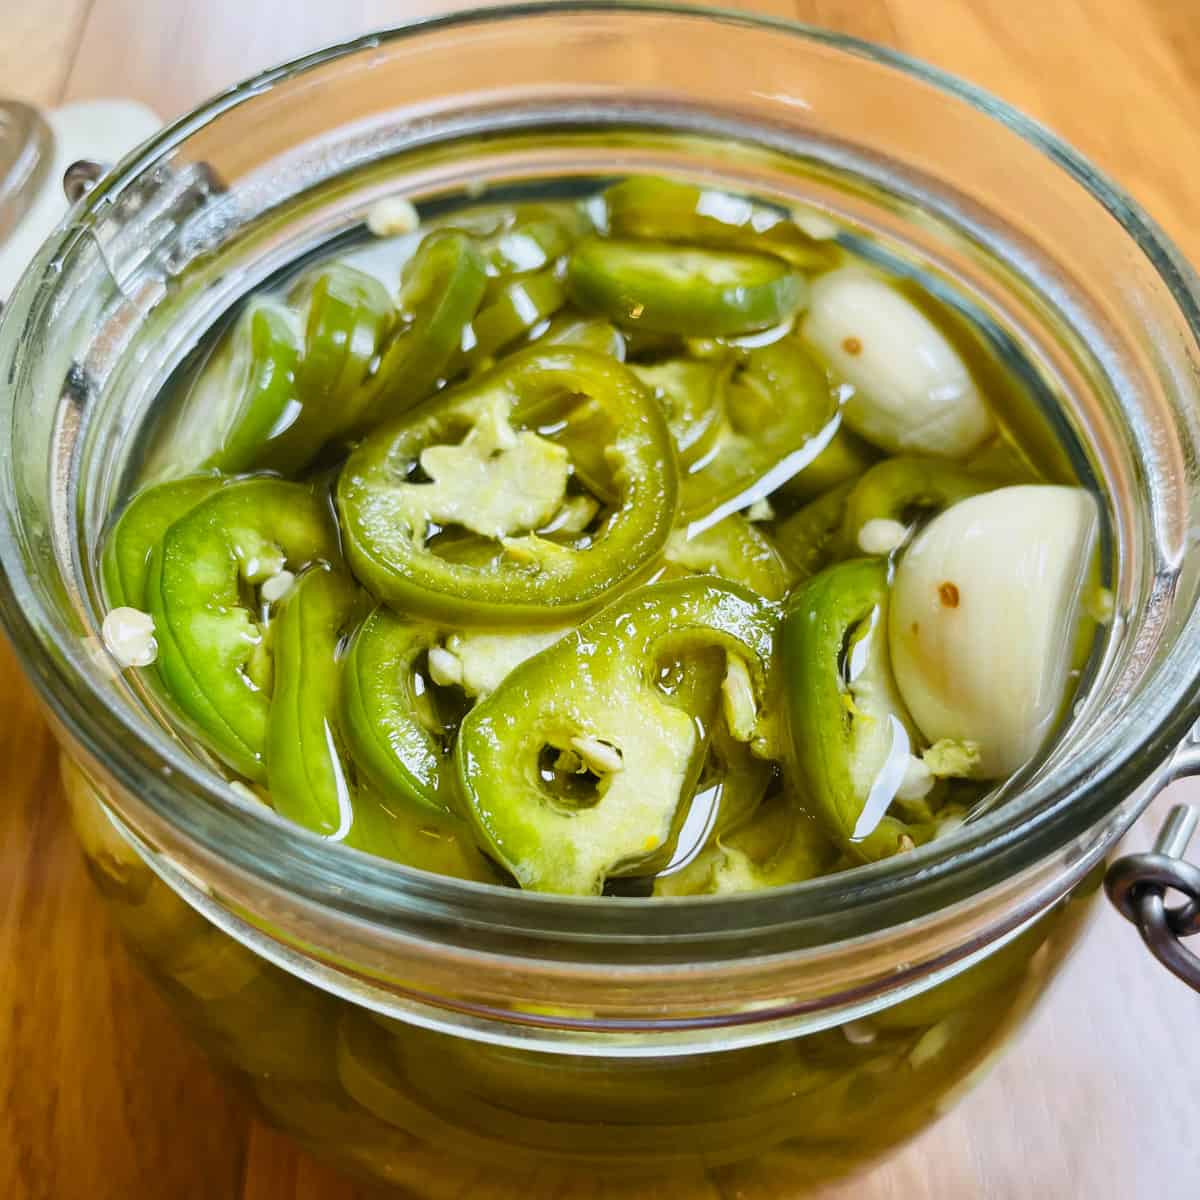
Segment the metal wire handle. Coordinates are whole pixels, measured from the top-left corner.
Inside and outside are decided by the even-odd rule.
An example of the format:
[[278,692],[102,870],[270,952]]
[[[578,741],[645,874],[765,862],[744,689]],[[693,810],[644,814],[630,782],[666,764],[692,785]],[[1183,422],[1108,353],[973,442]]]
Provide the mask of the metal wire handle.
[[[1181,941],[1200,932],[1200,867],[1182,858],[1200,821],[1200,809],[1179,804],[1171,810],[1151,852],[1124,856],[1113,863],[1106,876],[1105,886],[1110,899],[1119,912],[1137,926],[1144,942],[1160,963],[1196,991],[1200,991],[1200,957]],[[1176,891],[1186,898],[1182,903],[1168,906],[1164,897],[1168,891]]]

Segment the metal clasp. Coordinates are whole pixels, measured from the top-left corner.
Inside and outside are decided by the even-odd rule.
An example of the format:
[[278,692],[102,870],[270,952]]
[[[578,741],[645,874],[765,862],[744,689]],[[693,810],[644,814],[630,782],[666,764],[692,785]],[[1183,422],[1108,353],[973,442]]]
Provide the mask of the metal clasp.
[[89,159],[79,159],[66,166],[61,182],[64,195],[68,202],[73,205],[94,188],[111,164],[102,164]]
[[[1144,942],[1160,963],[1193,989],[1200,991],[1200,956],[1184,945],[1181,939],[1200,933],[1200,867],[1182,858],[1200,821],[1200,809],[1186,805],[1177,805],[1171,810],[1151,852],[1124,856],[1113,863],[1106,876],[1105,886],[1110,899],[1121,914],[1137,926]],[[1164,897],[1171,889],[1186,897],[1182,903],[1168,906]],[[1173,777],[1192,772],[1180,769]]]

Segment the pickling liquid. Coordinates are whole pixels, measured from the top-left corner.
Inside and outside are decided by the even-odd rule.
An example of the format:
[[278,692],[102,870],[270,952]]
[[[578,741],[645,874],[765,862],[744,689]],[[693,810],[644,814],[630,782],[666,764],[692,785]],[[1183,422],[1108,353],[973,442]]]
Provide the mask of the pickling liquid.
[[[103,818],[92,782],[66,767],[72,810],[95,879],[133,951],[203,1045],[230,1070],[266,1118],[323,1158],[422,1200],[524,1196],[784,1200],[871,1161],[933,1121],[980,1072],[1039,996],[1077,934],[1095,878],[991,956],[944,984],[864,1019],[759,1046],[656,1057],[581,1056],[508,1048],[422,1030],[333,997],[271,965],[208,923],[155,876]],[[520,236],[519,206],[607,229],[608,215],[595,197],[614,180],[590,178],[423,201],[419,231],[377,239],[359,228],[257,291],[285,310],[329,262],[367,272],[392,295],[428,230],[460,227],[490,246],[512,270],[487,277],[490,302],[509,302],[483,328],[502,340],[489,348],[473,322],[459,334],[451,388],[468,389],[531,344],[569,345],[572,338],[638,372],[665,408],[695,507],[643,572],[614,588],[609,604],[636,588],[728,579],[780,615],[824,573],[860,561],[881,562],[890,587],[908,548],[960,499],[1019,485],[1095,486],[1081,448],[1054,418],[1055,400],[1019,343],[940,277],[882,239],[818,223],[805,278],[860,268],[922,314],[966,366],[993,429],[966,453],[935,458],[933,491],[918,486],[930,455],[889,452],[853,431],[843,417],[855,387],[802,338],[811,298],[774,326],[728,337],[645,331],[572,300],[562,252],[544,262],[537,237]],[[976,778],[970,747],[942,745],[899,716],[883,752],[855,745],[879,770],[857,784],[861,804],[848,822],[814,798],[809,775],[798,775],[783,702],[767,700],[748,667],[749,711],[724,644],[686,658],[664,654],[647,669],[656,703],[684,705],[692,722],[688,784],[664,847],[635,865],[615,859],[602,885],[606,896],[690,896],[752,891],[855,868],[888,829],[888,852],[905,853],[1002,799],[1014,776]],[[330,706],[329,742],[338,808],[324,836],[429,871],[513,888],[517,877],[459,805],[413,804],[357,759],[337,706]],[[426,611],[389,676],[436,747],[435,768],[453,763],[459,731],[479,706],[499,704],[522,661],[556,650],[546,633],[440,621]],[[721,398],[711,431],[705,399],[669,390],[672,365],[685,360],[696,377],[743,370],[760,352],[796,338],[829,377],[832,412],[776,461],[746,470],[725,458],[719,502],[707,503],[704,480],[737,437],[748,462],[770,422],[754,405],[754,384]],[[243,310],[231,311],[166,385],[127,491],[209,470],[222,441],[197,449],[195,404],[221,382],[219,357]],[[603,812],[631,748],[546,742],[529,753],[535,785],[555,812]],[[880,663],[888,662],[887,623],[878,604],[846,623],[827,685],[839,696],[832,722],[857,720],[878,697]],[[264,699],[281,677],[270,630],[290,600],[280,570],[248,569],[242,554],[237,594],[264,652],[240,668]],[[578,439],[559,511],[540,533],[563,544],[596,535],[604,520],[601,455]],[[281,806],[270,782],[236,770],[149,668],[142,683],[155,708],[252,803]],[[1106,578],[1104,533],[1089,568],[1060,708],[1087,682]],[[367,432],[329,441],[292,473],[334,514],[339,474]],[[330,669],[344,671],[371,613],[394,611],[361,586],[334,638]],[[479,535],[431,516],[422,540],[448,562],[479,561]],[[555,447],[580,414],[567,408],[520,429]],[[620,639],[620,624],[580,637],[587,611],[559,623],[586,648]],[[418,459],[396,483],[420,487],[433,477]],[[476,421],[439,446],[459,448],[481,428]],[[912,476],[878,472],[915,459]],[[912,787],[923,754],[929,788]]]
[[[864,349],[856,335],[814,350],[817,322],[807,297],[767,328],[721,337],[648,329],[581,302],[568,277],[573,245],[623,220],[637,228],[640,210],[612,212],[613,180],[579,179],[565,190],[542,184],[423,203],[419,229],[379,238],[361,228],[267,282],[250,303],[271,302],[299,343],[322,336],[304,296],[331,265],[361,273],[394,296],[423,241],[449,230],[464,230],[486,254],[487,281],[474,318],[455,331],[455,347],[425,406],[466,390],[530,346],[578,345],[621,361],[653,389],[667,412],[679,457],[684,503],[665,550],[603,598],[608,603],[633,587],[698,574],[727,578],[774,603],[785,602],[805,580],[838,561],[881,551],[891,564],[948,501],[1013,485],[1090,483],[1080,448],[1038,416],[1053,409],[1053,399],[1018,344],[942,280],[876,241],[809,211],[794,215],[801,230],[796,277],[808,293],[816,281],[859,272],[887,290],[930,334],[956,363],[970,380],[988,430],[961,453],[887,450],[856,433],[846,415],[859,390],[844,371]],[[602,883],[607,894],[688,895],[776,886],[855,865],[855,847],[891,813],[925,831],[899,841],[900,848],[948,832],[1001,797],[1012,780],[952,770],[905,792],[905,768],[919,747],[909,719],[896,720],[892,746],[878,763],[848,846],[822,828],[821,814],[787,766],[779,727],[738,743],[712,707],[693,713],[701,763],[672,823],[668,850],[641,862],[615,862]],[[513,872],[462,822],[462,803],[413,805],[359,760],[333,701],[328,729],[339,810],[335,820],[314,827],[331,839],[436,872],[511,886]],[[405,661],[403,687],[443,772],[450,775],[460,723],[525,658],[577,627],[580,618],[552,622],[550,635],[477,622],[436,621],[436,602],[416,618],[431,624],[425,646]],[[242,397],[228,358],[246,303],[219,322],[165,386],[157,420],[147,428],[132,490],[200,472],[220,477],[221,440]],[[833,402],[773,458],[754,445],[772,434],[761,386],[734,387],[746,362],[793,341],[826,373]],[[571,441],[572,414],[555,413],[530,427],[547,446],[567,444],[574,459],[559,512],[538,533],[584,545],[604,519],[603,426],[588,418]],[[547,802],[570,809],[600,804],[611,779],[565,746],[546,745],[537,759]],[[281,589],[245,570],[238,584],[257,651],[241,670],[249,689],[270,697],[273,628]],[[753,229],[789,219],[787,210],[708,188],[693,207],[711,222],[754,216],[735,248],[772,252],[770,237]],[[364,433],[331,436],[287,476],[308,485],[330,508],[348,451]],[[496,545],[451,522],[429,517],[422,536],[432,554],[495,564]],[[1061,708],[1065,708],[1092,650],[1102,571],[1098,554],[1092,560]],[[872,618],[848,627],[841,670],[845,692],[871,655],[887,657],[886,622]],[[369,586],[359,592],[336,649],[344,664],[358,623],[374,603]],[[233,771],[230,782],[272,805],[272,783]],[[170,686],[156,691],[159,710],[172,715]],[[414,459],[403,482],[430,482]],[[225,475],[254,473],[244,456]],[[184,717],[181,728],[195,743],[196,721]],[[201,735],[195,748],[207,757],[215,747]],[[762,722],[785,723],[777,711]],[[379,370],[378,353],[364,369]]]

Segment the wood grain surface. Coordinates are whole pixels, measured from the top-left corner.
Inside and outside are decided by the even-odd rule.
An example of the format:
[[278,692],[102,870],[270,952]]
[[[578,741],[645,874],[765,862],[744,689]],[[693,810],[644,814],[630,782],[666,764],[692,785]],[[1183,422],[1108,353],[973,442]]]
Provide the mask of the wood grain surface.
[[[118,950],[68,832],[51,741],[8,648],[0,645],[0,1131],[0,1198],[17,1200],[362,1200],[365,1194],[250,1120],[174,1026],[164,1007]],[[993,1074],[952,1114],[874,1174],[827,1192],[828,1200],[1075,1200],[1191,1200],[1200,1195],[1200,1000],[1148,960],[1131,929],[1105,908],[1061,983]],[[1123,182],[1200,262],[1200,2],[1194,0],[747,0],[739,7],[808,21],[895,46],[981,84],[1050,125]],[[253,71],[311,47],[457,4],[425,0],[0,0],[0,93],[51,105],[70,99],[118,95],[143,100],[167,118]],[[1130,844],[1146,843],[1162,804],[1131,835]]]

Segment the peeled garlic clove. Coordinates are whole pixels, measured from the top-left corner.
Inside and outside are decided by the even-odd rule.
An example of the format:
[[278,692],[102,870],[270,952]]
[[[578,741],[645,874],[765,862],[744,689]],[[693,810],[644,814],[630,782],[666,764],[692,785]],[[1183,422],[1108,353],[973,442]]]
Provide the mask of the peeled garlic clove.
[[892,454],[913,451],[952,457],[967,455],[995,431],[993,423],[964,361],[938,328],[906,296],[883,280],[861,268],[846,267],[821,275],[813,285],[809,310],[802,327],[803,334],[842,379],[854,389],[841,411],[848,427]]
[[955,739],[975,744],[979,750],[978,778],[1001,778],[1020,768],[1039,751],[1061,712],[1085,582],[1098,539],[1098,515],[1094,499],[1080,488],[1045,485],[1005,487],[963,500],[939,515],[920,533],[898,565],[892,587],[889,634],[893,670],[900,693],[918,727],[928,740]]

